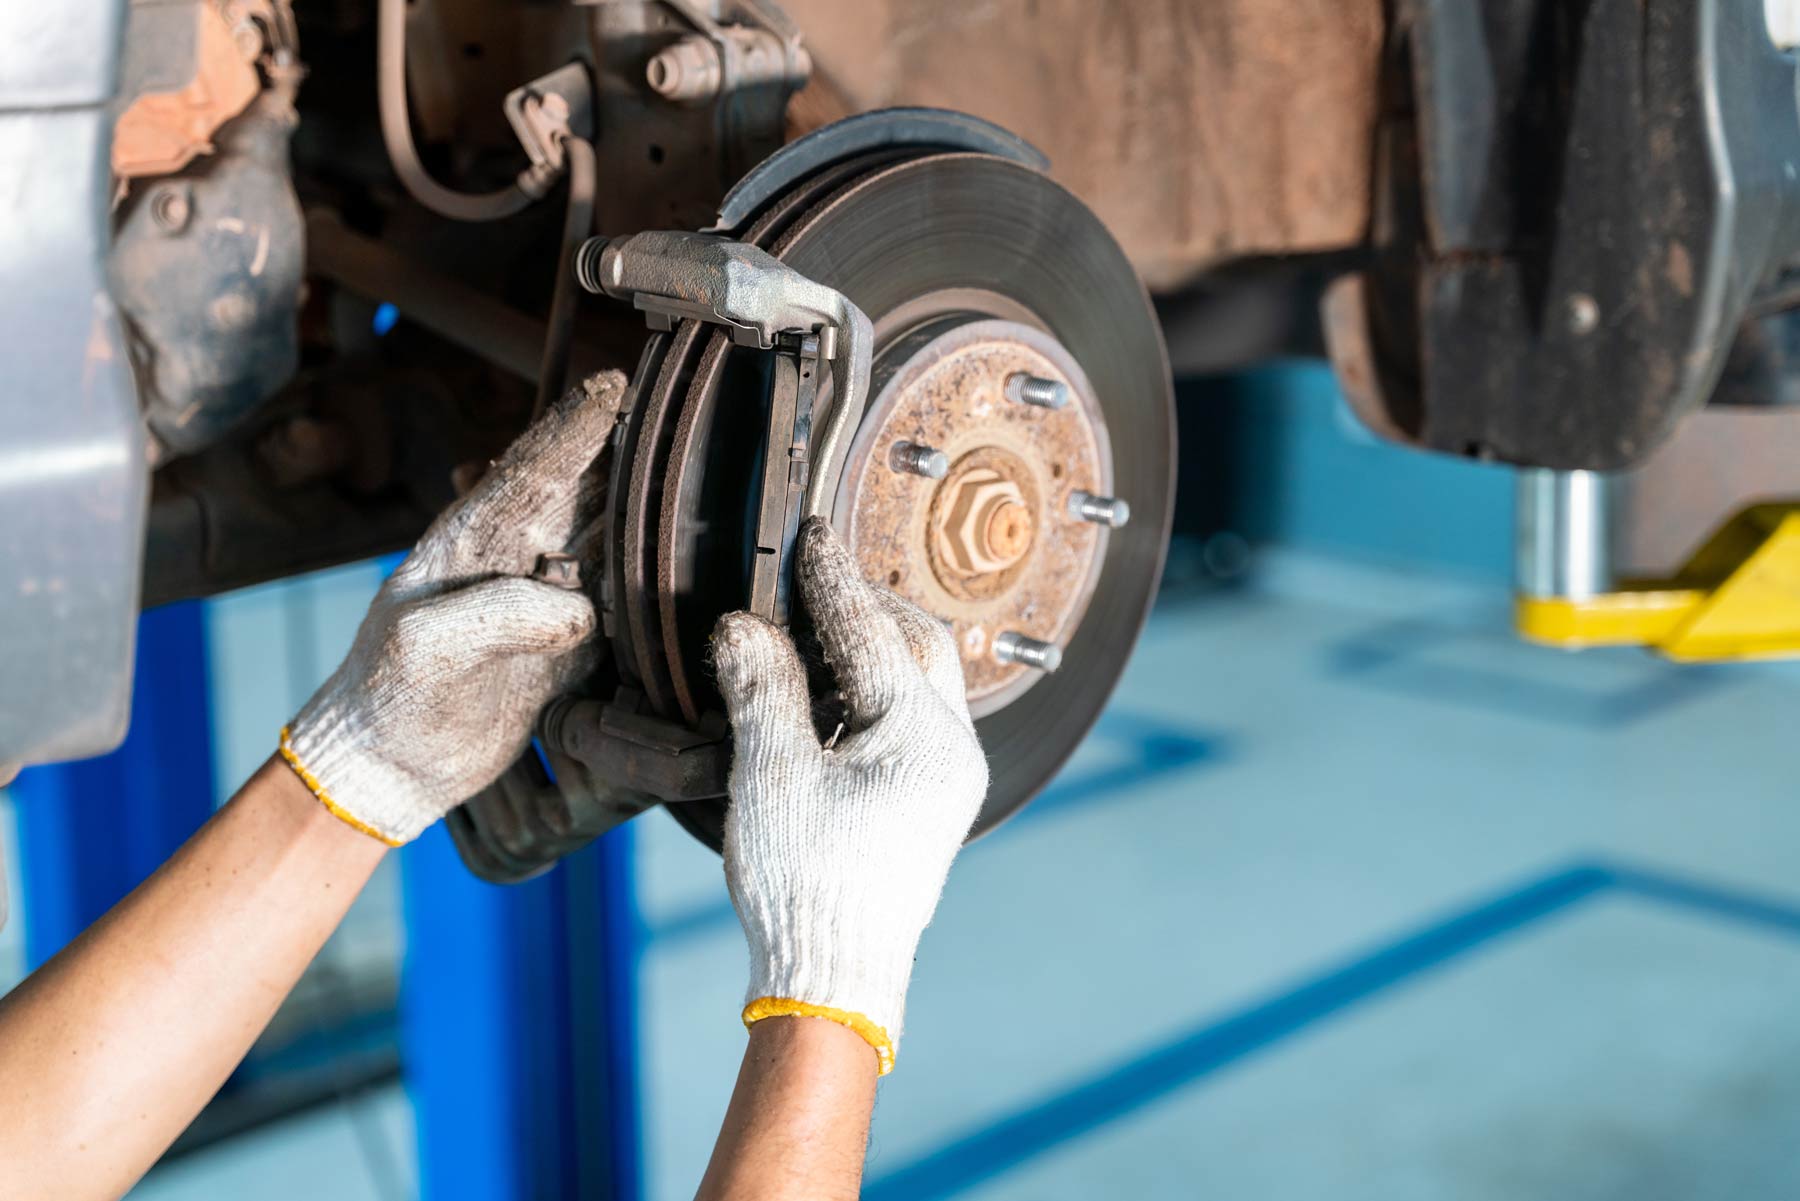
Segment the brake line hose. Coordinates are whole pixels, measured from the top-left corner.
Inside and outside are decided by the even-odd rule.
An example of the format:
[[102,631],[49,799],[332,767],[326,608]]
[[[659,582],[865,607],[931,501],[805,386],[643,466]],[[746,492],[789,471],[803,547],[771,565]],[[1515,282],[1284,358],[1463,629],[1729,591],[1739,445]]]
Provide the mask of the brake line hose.
[[[420,204],[446,218],[468,222],[496,220],[516,214],[539,198],[547,181],[528,168],[512,186],[485,193],[464,193],[444,187],[429,175],[418,156],[410,128],[405,73],[406,0],[379,0],[377,38],[378,109],[383,136],[395,173],[409,194]],[[556,286],[553,293],[533,414],[535,419],[562,390],[568,373],[577,296],[573,269],[577,251],[591,231],[595,201],[596,163],[593,145],[579,138],[566,137],[562,143],[570,183]]]
[[[537,198],[518,183],[488,193],[465,193],[446,188],[431,177],[420,160],[410,129],[405,72],[406,0],[379,0],[377,38],[377,73],[379,118],[386,148],[394,170],[405,189],[421,205],[449,219],[471,222],[495,220],[517,214]],[[521,181],[532,175],[530,170],[521,174]]]
[[544,412],[548,404],[560,396],[566,386],[577,304],[581,289],[576,279],[575,258],[593,227],[597,174],[596,153],[591,143],[579,138],[566,136],[562,143],[567,170],[569,190],[556,278],[547,325],[543,355],[533,416],[533,421]]

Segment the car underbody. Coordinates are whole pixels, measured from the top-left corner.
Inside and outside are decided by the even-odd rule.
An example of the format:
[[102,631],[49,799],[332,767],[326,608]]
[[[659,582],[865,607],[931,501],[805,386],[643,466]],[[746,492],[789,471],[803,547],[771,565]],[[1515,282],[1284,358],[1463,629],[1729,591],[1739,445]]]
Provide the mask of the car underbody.
[[602,615],[607,655],[580,691],[545,710],[535,751],[452,818],[464,861],[489,879],[520,879],[655,804],[717,847],[730,742],[706,654],[717,616],[738,607],[789,620],[784,569],[799,515],[828,516],[873,578],[927,607],[954,630],[994,782],[978,832],[1011,815],[1046,783],[1100,712],[1145,621],[1168,543],[1177,461],[1171,376],[1296,355],[1329,357],[1354,411],[1376,434],[1420,449],[1567,472],[1640,465],[1701,410],[1781,401],[1800,218],[1794,58],[1773,41],[1757,3],[1270,0],[1094,6],[1066,0],[894,3],[494,0],[74,0],[0,15],[0,150],[9,198],[0,315],[12,385],[0,399],[4,660],[43,700],[0,719],[0,761],[31,763],[99,752],[123,735],[137,610],[404,549],[553,396],[599,369],[629,375],[626,410],[608,462],[603,561],[581,578]]

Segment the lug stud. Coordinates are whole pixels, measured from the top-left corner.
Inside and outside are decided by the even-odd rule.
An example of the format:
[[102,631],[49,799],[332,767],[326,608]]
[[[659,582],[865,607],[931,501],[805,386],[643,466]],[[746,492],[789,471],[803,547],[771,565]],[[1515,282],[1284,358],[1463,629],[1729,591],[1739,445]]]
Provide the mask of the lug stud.
[[1067,404],[1069,397],[1069,387],[1059,381],[1038,377],[1022,372],[1015,372],[1008,377],[1004,386],[1004,394],[1012,401],[1050,409],[1060,409]]
[[896,441],[890,450],[889,463],[893,470],[917,475],[935,480],[944,478],[948,474],[950,463],[945,453],[932,447],[906,441]]
[[995,637],[993,644],[994,658],[1003,663],[1017,663],[1036,668],[1047,673],[1055,672],[1061,666],[1062,650],[1056,644],[1032,638],[1014,631],[1006,631]]
[[1130,505],[1122,499],[1096,495],[1085,491],[1077,490],[1071,493],[1068,507],[1070,514],[1080,520],[1113,528],[1123,527],[1130,519]]

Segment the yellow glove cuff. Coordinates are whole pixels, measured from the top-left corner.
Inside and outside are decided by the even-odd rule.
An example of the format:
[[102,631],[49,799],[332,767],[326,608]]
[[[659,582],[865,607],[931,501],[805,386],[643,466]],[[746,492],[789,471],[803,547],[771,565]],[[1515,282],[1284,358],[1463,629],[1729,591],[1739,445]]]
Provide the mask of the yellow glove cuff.
[[327,793],[320,782],[302,763],[291,746],[289,727],[283,727],[280,733],[279,752],[284,761],[331,814],[358,832],[376,839],[389,847],[398,847],[404,844],[382,834],[336,803]]
[[895,1046],[887,1031],[860,1013],[805,1002],[789,998],[763,997],[749,1003],[742,1012],[742,1019],[747,1029],[765,1018],[784,1016],[800,1016],[824,1019],[845,1026],[865,1040],[876,1051],[879,1067],[878,1075],[884,1076],[893,1070],[895,1059]]

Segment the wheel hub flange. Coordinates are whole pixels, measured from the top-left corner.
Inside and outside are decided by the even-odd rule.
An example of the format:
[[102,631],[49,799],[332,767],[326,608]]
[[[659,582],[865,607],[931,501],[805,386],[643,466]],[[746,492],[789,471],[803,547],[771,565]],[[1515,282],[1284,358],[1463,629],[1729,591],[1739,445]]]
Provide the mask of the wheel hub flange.
[[[958,642],[972,711],[978,716],[1000,708],[1027,690],[1044,674],[1040,667],[995,655],[996,640],[1007,633],[1061,645],[1079,624],[1098,578],[1109,531],[1072,515],[1069,497],[1077,491],[1110,493],[1113,469],[1105,422],[1089,382],[1071,355],[1049,333],[1022,322],[959,313],[890,339],[878,350],[874,399],[847,459],[833,516],[869,578],[885,584],[948,623]],[[941,480],[894,468],[894,446],[941,450],[951,465]],[[1020,400],[1016,383],[1022,377],[1062,386],[1070,400],[1056,408]]]

